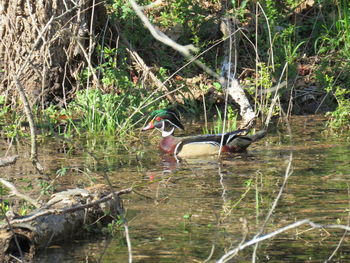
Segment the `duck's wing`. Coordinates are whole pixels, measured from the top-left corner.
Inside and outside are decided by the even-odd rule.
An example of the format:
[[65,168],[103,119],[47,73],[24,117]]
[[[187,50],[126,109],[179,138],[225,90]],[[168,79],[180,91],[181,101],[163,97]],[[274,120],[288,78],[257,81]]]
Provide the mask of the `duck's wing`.
[[240,134],[244,132],[246,132],[246,130],[238,130],[236,131],[228,132],[223,134],[219,134],[199,135],[182,137],[181,140],[183,144],[194,143],[198,143],[200,142],[205,143],[218,144],[220,145],[223,136],[223,143],[221,144],[225,145],[229,143]]

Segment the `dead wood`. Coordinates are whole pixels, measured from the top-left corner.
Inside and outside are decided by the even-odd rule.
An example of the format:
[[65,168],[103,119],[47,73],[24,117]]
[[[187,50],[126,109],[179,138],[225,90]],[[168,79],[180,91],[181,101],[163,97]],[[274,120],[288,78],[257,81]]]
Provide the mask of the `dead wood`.
[[[227,92],[232,98],[240,107],[240,114],[242,118],[242,122],[239,129],[249,129],[253,126],[255,118],[255,113],[247,97],[236,76],[238,57],[237,47],[239,40],[238,27],[239,29],[239,23],[236,19],[232,18],[224,18],[220,26],[221,30],[225,37],[229,36],[228,37],[228,41],[225,42],[225,55],[222,68],[223,70],[223,75],[226,80],[224,85],[227,89]],[[232,33],[237,32],[236,35]]]
[[[54,194],[45,205],[26,216],[14,218],[7,224],[0,225],[0,261],[8,261],[13,257],[18,257],[21,251],[25,254],[27,258],[32,258],[38,250],[45,248],[60,241],[71,240],[71,238],[80,234],[85,230],[84,226],[94,223],[98,221],[106,224],[114,219],[111,215],[117,215],[118,211],[122,211],[122,203],[119,196],[126,193],[130,193],[132,189],[126,189],[112,193],[110,191],[110,187],[103,185],[96,185],[96,186],[84,189],[72,189]],[[16,245],[15,238],[18,241],[20,248]]]
[[20,82],[16,76],[15,79],[15,85],[20,96],[29,125],[30,129],[31,141],[31,153],[30,158],[34,166],[40,174],[44,170],[38,159],[36,134],[36,132],[34,124],[34,119],[30,105],[26,94]]
[[0,167],[6,166],[14,164],[17,160],[18,159],[18,155],[13,155],[15,156],[12,156],[0,158]]

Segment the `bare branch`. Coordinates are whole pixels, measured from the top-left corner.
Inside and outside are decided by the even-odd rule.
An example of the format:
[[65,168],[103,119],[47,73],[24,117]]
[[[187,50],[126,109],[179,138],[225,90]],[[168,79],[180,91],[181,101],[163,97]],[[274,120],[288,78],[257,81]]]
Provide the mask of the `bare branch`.
[[0,178],[0,183],[1,183],[11,191],[11,195],[14,195],[18,197],[27,201],[33,205],[37,208],[40,207],[39,203],[30,197],[18,191],[16,187],[11,183],[2,178]]
[[134,0],[129,0],[129,2],[134,10],[145,26],[150,32],[154,38],[163,43],[171,47],[187,57],[191,55],[191,52],[197,52],[198,50],[197,48],[190,44],[185,46],[179,44],[174,41],[162,32],[157,29],[153,26],[137,4]]
[[232,250],[228,252],[217,261],[217,263],[222,263],[226,262],[232,258],[236,253],[250,246],[270,238],[294,228],[296,228],[302,225],[308,224],[314,229],[324,228],[339,229],[350,231],[350,227],[348,226],[335,224],[325,225],[315,223],[312,221],[308,219],[304,219],[288,225],[284,227],[278,229],[265,235],[259,237],[255,237],[251,240],[248,241]]
[[[38,26],[34,23],[35,19],[32,12],[32,8],[30,4],[30,1],[26,1],[29,10],[33,25],[38,33],[38,35],[34,43],[26,56],[24,61],[16,72],[15,76],[13,77],[14,83],[21,100],[23,104],[25,114],[29,123],[31,138],[31,155],[30,157],[33,164],[39,173],[43,173],[43,166],[39,163],[37,155],[37,151],[36,132],[34,125],[34,120],[32,112],[31,107],[24,89],[20,80],[22,74],[24,70],[28,65],[30,63],[34,53],[42,41],[44,44],[48,44],[44,37],[45,33],[49,30],[51,25],[54,21],[78,8],[77,4],[72,8],[64,12],[60,15],[56,17],[52,15],[40,32]],[[45,79],[43,76],[43,81]]]
[[34,125],[34,120],[29,102],[26,94],[24,90],[20,81],[19,80],[20,76],[27,65],[29,63],[33,53],[42,39],[44,34],[54,19],[53,15],[41,31],[31,49],[25,60],[19,69],[14,77],[15,86],[20,96],[20,98],[23,104],[25,113],[29,123],[31,138],[31,159],[35,168],[37,169],[39,173],[42,173],[43,168],[39,162],[37,156],[37,150],[36,133]]
[[37,148],[36,133],[34,123],[34,119],[28,99],[22,86],[18,78],[18,76],[15,76],[14,81],[15,81],[15,85],[19,94],[24,107],[24,109],[27,119],[29,123],[31,139],[31,155],[30,157],[32,162],[34,166],[38,171],[39,173],[43,173],[43,168],[39,162],[37,156]]

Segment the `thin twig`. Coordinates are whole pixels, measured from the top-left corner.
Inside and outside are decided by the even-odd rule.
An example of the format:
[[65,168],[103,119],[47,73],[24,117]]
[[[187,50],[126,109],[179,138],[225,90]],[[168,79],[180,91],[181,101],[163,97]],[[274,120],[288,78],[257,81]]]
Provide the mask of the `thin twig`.
[[208,258],[204,260],[203,263],[209,262],[213,255],[215,250],[215,246],[213,243],[212,246],[211,251],[208,257],[206,257]]
[[[191,52],[195,52],[198,50],[192,45],[182,46],[169,38],[169,37],[154,27],[142,11],[140,6],[138,6],[134,0],[129,0],[132,7],[138,16],[142,21],[144,25],[157,40],[171,47],[175,50],[179,52],[188,59],[191,60],[200,67],[207,73],[217,79],[224,86],[226,82],[224,77],[219,75],[214,71],[208,67],[204,64],[193,57]],[[244,91],[241,88],[242,92],[236,92],[237,96],[232,98],[241,105],[237,99],[237,97],[240,98],[245,97]],[[234,32],[229,34],[229,37],[242,30],[239,28]],[[241,107],[241,113],[248,110],[246,110]],[[138,111],[134,110],[135,114]],[[238,87],[237,85],[232,87]],[[254,111],[253,113],[254,117],[255,117]],[[247,103],[249,101],[246,99]],[[231,81],[228,82],[231,83]]]
[[[165,94],[154,99],[153,100],[154,95],[158,92],[158,89],[154,90],[147,98],[140,103],[140,104],[128,118],[124,123],[128,122],[133,116],[141,110],[148,107],[157,101],[184,88],[186,87],[185,85],[181,85],[181,86],[173,90],[168,92]],[[202,52],[193,57],[189,58],[187,62],[177,70],[170,75],[162,84],[164,84],[168,82],[177,74],[185,68],[190,64],[192,63],[196,63],[197,59],[210,50],[221,43],[226,40],[231,36],[239,32],[241,30],[240,28],[236,30],[233,33],[219,41],[213,45]],[[210,75],[216,78],[220,83],[224,83],[224,78],[214,72],[206,72]],[[133,124],[133,126],[137,125],[143,119],[140,119]],[[150,101],[148,100],[153,99]]]
[[[86,52],[84,47],[80,40],[80,39],[77,38],[76,41],[86,60],[88,64],[89,75],[91,73],[95,82],[95,83],[99,88],[100,84],[96,74],[92,64],[91,62],[90,55]],[[89,89],[89,83],[88,84],[87,82],[87,86]],[[87,78],[87,81],[89,82],[89,78]]]
[[[44,35],[50,27],[51,24],[56,20],[78,8],[78,6],[74,6],[72,9],[68,10],[60,15],[55,17],[52,15],[48,21],[40,32],[38,32],[38,36],[33,44],[31,49],[28,53],[24,61],[20,67],[17,71],[15,77],[14,75],[14,80],[15,86],[19,94],[24,107],[25,114],[29,123],[31,138],[31,159],[35,168],[37,169],[39,173],[43,173],[43,168],[38,160],[37,154],[37,150],[36,133],[34,125],[34,120],[30,105],[27,96],[23,87],[20,81],[20,77],[23,71],[27,66],[30,62],[31,59],[34,52],[43,40],[44,45],[46,42],[44,38]],[[33,20],[30,4],[27,0],[27,2],[30,14]],[[36,27],[37,31],[39,29]]]
[[28,54],[25,60],[22,64],[18,71],[17,70],[16,74],[17,79],[21,74],[22,72],[29,62],[32,55],[35,50],[39,44],[44,34],[54,20],[54,16],[52,16],[41,31],[33,45],[32,48]]
[[223,263],[228,261],[231,257],[231,255],[233,255],[249,246],[253,245],[260,242],[271,238],[275,236],[291,229],[296,228],[302,225],[308,224],[314,229],[326,228],[337,229],[341,229],[345,230],[350,231],[350,226],[340,225],[336,224],[324,225],[315,223],[312,221],[308,219],[304,219],[288,225],[284,227],[278,229],[265,235],[261,236],[257,238],[254,238],[248,241],[232,250],[228,252],[217,261],[217,263]]
[[[127,221],[124,215],[124,211],[123,207],[120,206],[120,202],[118,201],[116,204],[116,210],[122,220],[125,234],[125,238],[127,243],[128,251],[128,255],[129,263],[132,263],[132,246],[130,237],[129,232],[129,228],[127,222]],[[116,200],[119,200],[119,192],[127,190],[127,193],[129,193],[134,189],[131,187],[127,189],[116,192],[115,193],[111,182],[106,172],[104,171],[103,170],[103,175],[106,182],[110,188],[111,192],[111,194],[107,195]],[[88,151],[89,155],[98,163],[100,162],[100,159],[95,156],[92,152]]]

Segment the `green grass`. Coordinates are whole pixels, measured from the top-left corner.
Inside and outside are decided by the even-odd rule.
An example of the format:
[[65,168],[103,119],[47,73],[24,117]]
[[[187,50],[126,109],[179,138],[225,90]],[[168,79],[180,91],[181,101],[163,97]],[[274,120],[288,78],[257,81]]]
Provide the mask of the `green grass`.
[[206,123],[203,129],[203,134],[220,134],[224,132],[234,131],[237,130],[237,113],[231,108],[233,107],[228,107],[227,120],[225,124],[225,130],[224,127],[224,122],[223,115],[220,110],[216,107],[216,113],[217,111],[216,117],[216,121],[214,121],[213,126],[209,127],[208,123]]

